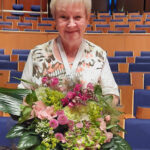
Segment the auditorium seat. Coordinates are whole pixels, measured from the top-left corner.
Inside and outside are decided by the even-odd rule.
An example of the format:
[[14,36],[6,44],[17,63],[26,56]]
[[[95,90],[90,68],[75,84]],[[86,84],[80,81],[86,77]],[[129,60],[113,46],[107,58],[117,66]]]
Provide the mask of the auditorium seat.
[[150,89],[149,86],[150,88],[150,73],[144,73],[144,89]]
[[126,129],[125,139],[129,144],[131,146],[132,150],[149,150],[150,148],[150,141],[149,143],[150,131],[149,129],[150,125],[150,119],[140,119],[132,118],[130,119],[126,119],[125,122],[125,131]]
[[[13,6],[12,6],[15,11],[22,11],[24,8],[23,4],[13,4]],[[11,14],[15,16],[24,16],[24,13],[22,12],[12,12]]]
[[13,26],[12,27],[12,22],[0,21],[0,30],[3,28],[12,28]]
[[45,32],[58,32],[58,30],[45,30]]
[[52,18],[47,17],[43,17],[41,20],[41,23],[48,24],[50,24],[55,27],[55,20]]
[[0,55],[4,55],[4,49],[0,49]]
[[134,116],[136,116],[137,110],[137,108],[138,106],[143,107],[150,107],[150,90],[140,89],[135,89],[134,92],[134,110],[133,108],[134,112]]
[[108,25],[111,19],[112,19],[112,15],[100,15],[96,17],[99,19],[105,19]]
[[33,28],[32,23],[20,22],[17,24],[19,30],[22,31],[24,31],[24,29],[32,29]]
[[124,33],[129,33],[130,28],[129,25],[130,24],[125,24],[121,25],[115,25],[115,30],[118,31],[124,31]]
[[19,84],[20,82],[20,80],[14,78],[16,77],[21,79],[22,73],[23,72],[14,71],[10,71],[10,76],[9,83],[15,83]]
[[2,28],[3,31],[19,31],[19,29],[12,29],[6,28]]
[[92,24],[94,19],[96,19],[96,15],[90,15],[89,23]]
[[17,149],[13,146],[16,146],[18,140],[16,139],[10,139],[6,138],[6,136],[8,132],[17,122],[11,119],[13,118],[9,117],[0,117],[0,146],[4,146],[9,148],[7,149],[6,148],[2,149],[0,148],[2,150],[8,150],[8,149],[10,150],[14,150]]
[[124,23],[127,24],[128,17],[125,15],[116,15],[115,14],[114,19],[123,19]]
[[124,33],[124,31],[116,31],[108,30],[108,33]]
[[150,56],[150,51],[141,51],[140,55],[143,56]]
[[40,12],[40,8],[41,10],[40,5],[31,5],[30,9],[31,7],[31,11],[34,11],[35,13],[32,13],[28,14],[32,17],[40,17],[40,13],[36,13],[37,12]]
[[103,33],[107,33],[108,31],[109,29],[110,31],[110,25],[108,24],[103,25],[101,24],[96,24],[96,31],[100,31],[99,30],[103,32]]
[[113,73],[114,78],[117,84],[117,85],[121,86],[122,85],[131,85],[130,77],[130,73]]
[[109,64],[110,63],[126,63],[126,57],[121,57],[117,56],[119,57],[108,57]]
[[150,56],[144,56],[146,57],[142,56],[137,57],[139,56],[135,57],[135,63],[150,63]]
[[145,24],[143,25],[136,25],[135,28],[137,30],[144,30],[148,33],[150,33],[150,25]]
[[150,72],[150,63],[130,63],[129,66],[129,72]]
[[115,51],[114,56],[125,56],[132,57],[133,55],[133,51]]
[[95,32],[96,28],[96,24],[107,24],[107,23],[105,19],[94,19],[92,23],[93,29]]
[[10,61],[10,55],[0,55],[0,61]]
[[150,19],[146,18],[145,23],[145,24],[149,25],[150,23]]
[[16,29],[17,27],[17,23],[21,21],[22,20],[18,17],[20,16],[8,16],[7,15],[6,20],[13,23],[13,29]]
[[19,57],[19,61],[27,61],[28,55],[24,54],[26,55],[22,54],[20,54]]
[[146,31],[144,30],[130,30],[129,33],[146,33]]
[[102,33],[102,31],[98,30],[100,31],[88,31],[87,29],[86,33]]
[[130,30],[135,30],[135,26],[138,25],[142,25],[143,23],[144,22],[140,19],[128,19],[128,23],[130,27]]
[[38,29],[44,32],[46,30],[53,30],[54,28],[52,25],[52,24],[38,23],[37,28]]
[[12,55],[22,54],[27,55],[29,54],[30,50],[28,49],[12,49]]
[[24,31],[33,32],[40,32],[40,30],[38,29],[24,29]]
[[110,63],[110,67],[112,72],[118,72],[118,63]]
[[124,19],[111,19],[109,23],[110,24],[110,28],[111,30],[115,30],[115,25],[119,25],[124,24],[126,23],[122,20]]
[[32,23],[33,29],[36,29],[37,27],[38,21],[39,21],[37,17],[25,17],[23,22],[30,23]]
[[17,70],[18,68],[18,63],[16,62],[10,62],[4,61],[0,61],[0,70]]
[[141,19],[143,22],[143,15],[131,15],[130,14],[129,19]]

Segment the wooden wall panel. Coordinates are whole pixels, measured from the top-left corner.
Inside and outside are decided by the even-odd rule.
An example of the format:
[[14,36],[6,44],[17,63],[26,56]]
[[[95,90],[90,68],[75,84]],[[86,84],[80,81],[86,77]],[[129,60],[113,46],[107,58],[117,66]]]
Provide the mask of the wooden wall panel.
[[149,11],[150,13],[150,0],[145,0],[145,11]]
[[108,9],[108,0],[92,0],[92,9],[96,11],[108,11],[109,7]]
[[[3,0],[3,5],[3,9],[6,9],[11,10],[13,5],[14,3],[15,5],[15,0]],[[2,0],[0,0],[0,10],[2,6],[1,7],[2,1]]]
[[131,12],[140,11],[142,13],[144,9],[144,0],[126,0],[125,5],[125,11],[127,11]]

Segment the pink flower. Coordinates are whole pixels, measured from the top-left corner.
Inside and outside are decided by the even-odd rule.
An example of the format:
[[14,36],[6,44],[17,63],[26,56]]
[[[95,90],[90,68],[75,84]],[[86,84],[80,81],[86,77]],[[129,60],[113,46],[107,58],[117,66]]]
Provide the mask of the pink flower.
[[67,94],[67,98],[71,99],[76,95],[75,92],[69,91]]
[[66,141],[62,133],[56,133],[55,136],[55,138],[64,143],[66,142]]
[[88,83],[87,88],[92,91],[94,91],[94,87],[92,83]]
[[79,128],[83,128],[83,124],[84,123],[80,122],[76,124],[76,127]]
[[60,110],[56,112],[57,116],[62,115],[64,115],[64,111],[62,110]]
[[75,106],[75,104],[71,102],[67,105],[71,108]]
[[42,101],[39,101],[35,102],[35,104],[31,107],[33,108],[32,113],[34,113],[36,117],[37,117],[42,120],[45,119],[51,120],[52,119],[56,117],[57,117],[57,115],[54,110],[54,107],[52,106],[46,106]]
[[62,100],[61,98],[62,105],[64,106],[68,105],[69,101],[67,98],[63,98]]
[[105,120],[102,118],[97,118],[97,121],[102,122]]
[[48,78],[47,77],[43,77],[42,80],[42,84],[46,84],[48,80]]
[[105,121],[101,121],[100,124],[100,129],[103,131],[107,130],[106,129],[106,122]]
[[56,129],[58,126],[59,125],[57,120],[56,119],[52,119],[51,121],[50,119],[49,125],[50,123],[50,127],[53,127],[51,128]]
[[81,89],[82,85],[80,84],[76,84],[74,90],[74,92],[79,92]]
[[68,126],[70,130],[73,130],[74,124],[75,123],[71,120],[68,120]]
[[64,125],[68,123],[68,118],[64,115],[59,115],[57,119],[59,124],[62,125]]
[[108,114],[105,118],[106,121],[110,121],[111,120],[111,116],[109,115]]
[[46,105],[42,102],[44,101],[39,100],[41,101],[34,102],[36,103],[32,106],[34,111],[40,111],[44,109],[46,109]]
[[51,82],[50,86],[54,87],[55,86],[59,83],[59,79],[55,77],[53,77],[52,79],[51,77]]
[[106,138],[105,142],[110,142],[113,137],[113,134],[110,132],[106,132],[105,134],[107,139]]

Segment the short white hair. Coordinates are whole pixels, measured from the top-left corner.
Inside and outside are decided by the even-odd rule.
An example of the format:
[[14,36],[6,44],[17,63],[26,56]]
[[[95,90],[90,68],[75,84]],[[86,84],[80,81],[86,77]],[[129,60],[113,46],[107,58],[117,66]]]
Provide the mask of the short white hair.
[[85,5],[86,13],[87,17],[91,12],[91,6],[92,8],[91,0],[51,0],[50,7],[52,16],[53,16],[54,19],[55,17],[56,13],[55,15],[56,8],[56,4],[58,1],[64,3],[68,3],[69,4],[79,2],[83,3]]

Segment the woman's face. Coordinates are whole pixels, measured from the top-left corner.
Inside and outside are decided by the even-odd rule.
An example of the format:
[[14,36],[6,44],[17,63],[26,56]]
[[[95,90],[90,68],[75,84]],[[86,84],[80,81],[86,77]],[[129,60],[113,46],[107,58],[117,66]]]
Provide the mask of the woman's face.
[[62,42],[69,42],[69,44],[77,42],[80,42],[82,38],[86,28],[88,22],[88,18],[86,14],[85,7],[83,4],[78,2],[78,3],[67,4],[63,3],[57,3],[56,6],[56,17],[55,15],[56,21],[56,27],[59,32],[60,36],[61,36]]

